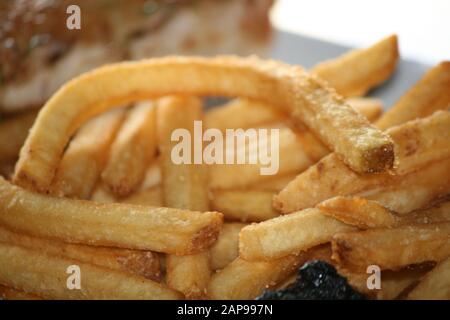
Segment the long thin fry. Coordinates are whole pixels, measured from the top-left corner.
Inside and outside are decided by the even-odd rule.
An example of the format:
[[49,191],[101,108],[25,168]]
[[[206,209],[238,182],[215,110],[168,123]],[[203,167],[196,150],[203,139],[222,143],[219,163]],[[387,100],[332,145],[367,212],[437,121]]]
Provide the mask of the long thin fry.
[[123,119],[124,113],[123,109],[118,109],[99,116],[90,121],[80,129],[70,143],[62,158],[57,170],[52,187],[52,193],[57,195],[82,199],[88,199],[91,195],[106,162],[108,151],[116,133]]
[[212,270],[222,269],[238,257],[239,253],[239,231],[247,224],[239,223],[225,223],[219,235],[217,242],[212,246],[210,250],[211,260],[211,266]]
[[312,72],[326,80],[341,94],[345,96],[355,96],[364,95],[368,90],[381,83],[391,76],[396,66],[399,57],[397,39],[397,35],[392,35],[365,49],[351,51],[338,58],[320,63],[313,68]]
[[73,244],[69,244],[57,241],[34,237],[12,232],[0,226],[0,242],[3,242],[32,249],[43,253],[55,255],[88,263],[130,273],[157,281],[160,279],[160,275],[159,256],[150,251],[142,251],[102,247],[97,247]]
[[27,191],[15,186],[0,178],[0,223],[12,230],[25,233],[34,236],[59,239],[66,242],[119,247],[133,249],[149,250],[177,254],[188,254],[201,251],[210,246],[217,238],[222,222],[222,214],[213,212],[202,213],[185,210],[165,208],[155,208],[126,204],[103,204],[90,201],[74,200],[62,198],[54,198]]
[[224,214],[225,219],[233,221],[250,222],[261,222],[278,216],[279,214],[272,206],[272,200],[274,193],[270,191],[238,190],[229,190],[221,191],[214,191],[211,201],[211,205],[212,209]]
[[391,227],[397,223],[397,217],[384,207],[377,202],[358,197],[339,197],[339,196],[327,200],[317,205],[317,208],[321,210],[326,215],[334,218],[347,224],[360,228]]
[[[212,58],[182,58],[168,57],[137,62],[129,62],[107,66],[76,78],[63,87],[49,100],[41,111],[21,151],[14,178],[16,183],[41,192],[47,192],[54,175],[54,170],[70,137],[81,125],[94,116],[120,104],[124,105],[136,99],[147,99],[170,94],[193,94],[227,96],[239,96],[260,100],[272,105],[282,107],[297,121],[303,122],[316,133],[328,146],[333,148],[351,167],[360,172],[376,172],[391,168],[394,160],[393,145],[389,137],[368,123],[366,119],[351,108],[333,91],[319,80],[303,71],[300,67],[294,67],[272,61],[266,62],[253,57],[249,58],[226,57]],[[47,130],[50,126],[54,130]]]
[[336,233],[347,232],[355,229],[333,218],[326,216],[318,209],[308,209],[255,224],[250,225],[242,229],[240,233],[239,246],[240,257],[247,260],[267,260],[274,259],[304,251],[315,246],[329,242]]
[[[178,129],[185,129],[194,137],[194,121],[202,119],[202,104],[198,98],[180,96],[161,99],[158,109],[158,144],[160,151],[160,160],[162,171],[162,185],[164,204],[170,207],[203,211],[209,210],[208,187],[208,179],[206,167],[200,164],[175,164],[172,154],[173,149],[177,142],[172,140],[173,132]],[[181,292],[189,299],[195,299],[204,298],[210,277],[210,271],[209,252],[205,251],[192,255],[177,256],[169,254],[166,258],[167,269],[166,276],[167,284],[172,288]],[[194,139],[190,143],[193,147],[198,141]]]
[[431,271],[426,275],[423,279],[408,295],[408,299],[415,300],[450,300],[450,257],[445,260],[441,262]]
[[362,231],[336,234],[333,238],[332,244],[333,252],[333,258],[342,266],[351,270],[357,270],[364,271],[370,265],[376,265],[383,269],[395,270],[412,264],[416,264],[428,261],[441,261],[450,255],[450,222],[443,222],[439,223],[410,225],[391,229],[374,229]]
[[105,168],[102,173],[102,180],[111,190],[114,194],[120,197],[124,197],[129,195],[138,188],[144,177],[144,175],[149,163],[156,153],[156,105],[152,102],[144,102],[134,106],[128,115],[116,138],[112,144],[109,157]]
[[412,87],[396,104],[380,117],[376,124],[379,128],[384,129],[401,124],[407,121],[427,116],[438,110],[443,110],[448,109],[450,102],[450,92],[448,89],[450,86],[450,61],[444,61],[428,71],[417,84]]
[[[0,243],[0,283],[28,292],[33,292],[45,299],[179,299],[180,295],[170,289],[151,280],[145,279],[124,273],[56,256],[43,254],[36,251],[3,243]],[[72,266],[79,268],[80,289],[71,290],[68,288],[69,278],[73,269],[67,269]]]

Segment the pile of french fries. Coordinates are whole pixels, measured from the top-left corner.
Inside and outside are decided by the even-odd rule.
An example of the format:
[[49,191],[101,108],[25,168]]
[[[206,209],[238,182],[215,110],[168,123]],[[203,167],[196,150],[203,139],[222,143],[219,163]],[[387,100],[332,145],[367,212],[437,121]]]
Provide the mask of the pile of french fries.
[[[308,74],[271,64],[255,68],[226,57],[231,66],[216,78],[244,74],[233,89],[215,84],[212,70],[221,65],[202,66],[203,61],[173,62],[178,72],[189,71],[192,77],[184,83],[180,75],[170,87],[164,61],[142,67],[151,79],[124,76],[132,64],[118,67],[115,91],[106,86],[95,92],[95,76],[110,76],[107,68],[66,86],[50,100],[35,120],[36,114],[23,114],[0,122],[0,179],[0,295],[6,299],[254,299],[267,289],[283,287],[294,279],[298,267],[311,260],[323,260],[333,264],[355,289],[374,299],[450,299],[450,62],[443,62],[431,69],[385,113],[381,101],[363,95],[393,75],[398,59],[397,37],[392,35],[370,47],[316,65]],[[173,129],[184,128],[193,134],[195,120],[202,120],[206,127],[221,130],[240,128],[276,128],[280,129],[279,170],[275,176],[260,175],[261,164],[226,165],[174,164],[171,159]],[[212,93],[243,95],[221,106],[204,111],[203,102],[197,95]],[[77,265],[81,271],[81,288],[73,290],[67,288],[67,266]],[[281,78],[299,80],[270,92],[264,86],[279,76],[265,76],[273,68]],[[374,265],[381,269],[381,288],[369,288],[367,268]],[[151,81],[152,69],[158,69],[161,78],[149,95],[144,94],[139,81]],[[212,83],[198,90],[195,68],[198,64]],[[260,87],[244,92],[255,75],[265,75]],[[119,80],[134,84],[141,89],[127,92]],[[103,103],[106,98],[119,107],[113,109]],[[132,99],[145,101],[128,105]],[[27,131],[34,124],[26,141]]]

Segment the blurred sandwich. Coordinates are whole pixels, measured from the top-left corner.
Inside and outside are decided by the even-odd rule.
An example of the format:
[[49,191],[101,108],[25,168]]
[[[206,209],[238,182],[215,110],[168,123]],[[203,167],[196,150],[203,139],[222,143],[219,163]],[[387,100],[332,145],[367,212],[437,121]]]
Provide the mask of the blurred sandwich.
[[[0,0],[0,113],[8,113],[39,107],[63,84],[76,75],[110,62],[159,56],[170,54],[197,55],[236,54],[244,55],[253,54],[263,55],[270,39],[271,31],[268,15],[273,0],[162,0],[156,1],[138,0]],[[66,12],[68,5],[78,5],[81,10],[81,30],[69,30],[66,26],[66,20],[71,15]]]

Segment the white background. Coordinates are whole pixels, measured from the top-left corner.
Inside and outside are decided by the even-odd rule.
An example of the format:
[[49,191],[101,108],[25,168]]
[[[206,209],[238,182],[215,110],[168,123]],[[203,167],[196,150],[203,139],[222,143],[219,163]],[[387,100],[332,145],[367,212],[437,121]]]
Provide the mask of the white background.
[[381,38],[395,32],[399,37],[401,56],[413,59],[429,64],[434,64],[444,60],[450,60],[450,0],[278,0],[272,12],[272,20],[276,27],[283,30],[307,35],[334,42],[357,47],[371,44]]

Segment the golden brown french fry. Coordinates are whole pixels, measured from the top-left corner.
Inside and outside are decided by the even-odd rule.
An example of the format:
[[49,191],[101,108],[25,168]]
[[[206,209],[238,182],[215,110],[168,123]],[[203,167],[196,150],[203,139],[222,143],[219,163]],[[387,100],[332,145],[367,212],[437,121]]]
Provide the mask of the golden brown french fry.
[[450,257],[445,260],[441,262],[423,278],[421,282],[408,294],[408,299],[415,300],[450,300]]
[[83,199],[89,199],[102,171],[105,164],[110,146],[120,126],[124,116],[124,109],[117,109],[101,115],[93,119],[79,130],[70,143],[62,158],[57,170],[51,190],[54,195]]
[[276,108],[270,106],[259,101],[237,98],[223,105],[212,109],[205,113],[205,123],[207,128],[215,128],[224,131],[228,129],[249,128],[259,126],[264,124],[282,121],[286,121],[286,115],[282,113]]
[[394,169],[396,174],[404,174],[420,168],[425,163],[450,157],[450,111],[438,111],[428,117],[408,122],[402,125],[389,129],[389,134],[395,142],[396,161],[398,162],[398,166]]
[[102,180],[116,196],[121,197],[127,196],[137,189],[142,182],[149,163],[156,153],[156,107],[155,102],[143,102],[136,105],[130,110],[126,119],[112,144],[108,160],[106,165],[102,173]]
[[356,229],[333,218],[326,216],[319,209],[313,208],[286,215],[271,219],[260,223],[247,226],[241,230],[239,240],[239,249],[240,257],[246,260],[267,260],[274,259],[304,251],[315,246],[329,242],[336,233],[347,232]]
[[[109,65],[74,79],[58,91],[46,104],[41,111],[21,151],[14,175],[15,183],[33,190],[47,192],[54,176],[54,171],[70,138],[77,129],[89,119],[119,104],[125,105],[138,99],[152,98],[169,94],[237,96],[260,100],[266,103],[283,108],[285,112],[290,114],[295,122],[304,123],[313,131],[347,163],[357,172],[379,172],[393,167],[394,157],[393,143],[387,135],[369,124],[367,120],[344,102],[341,97],[319,79],[310,75],[300,68],[273,61],[263,61],[257,58],[222,57],[212,58],[186,57],[167,57],[143,61]],[[102,88],[93,93],[92,88]]]
[[361,193],[359,195],[370,200],[376,201],[385,207],[401,215],[426,207],[432,202],[437,200],[447,195],[450,189],[450,158],[428,164],[427,166],[415,172],[410,173],[406,175],[394,177],[392,181],[383,186],[379,186]]
[[[100,267],[61,257],[45,254],[32,250],[0,242],[0,283],[27,292],[32,292],[45,299],[177,299],[181,298],[178,293],[156,282],[129,274]],[[78,271],[71,271],[70,266],[76,266],[80,274],[80,290],[68,290],[69,276]]]
[[222,214],[214,212],[201,213],[186,210],[165,208],[154,208],[136,205],[124,204],[104,204],[91,201],[75,200],[63,198],[54,198],[24,190],[0,178],[0,223],[11,230],[39,237],[59,239],[66,242],[156,251],[177,254],[189,254],[201,251],[210,246],[216,240],[222,224]]
[[375,201],[371,201],[360,197],[345,197],[339,196],[324,201],[318,204],[317,208],[321,210],[326,215],[334,218],[345,223],[362,229],[382,227],[393,227],[397,222],[397,217],[394,215],[387,209]]
[[381,100],[375,98],[363,97],[354,97],[352,98],[347,98],[346,101],[349,105],[366,117],[370,122],[376,121],[382,113],[383,109],[383,104]]
[[288,276],[300,265],[306,260],[301,256],[288,256],[280,259],[267,261],[247,261],[241,258],[237,258],[223,269],[212,276],[208,289],[209,298],[216,300],[244,300],[253,299],[260,295],[267,287],[281,281]]
[[15,160],[19,155],[20,149],[24,143],[30,129],[35,119],[37,114],[34,110],[30,112],[23,113],[16,116],[5,118],[0,121],[0,161],[2,162],[8,160]]
[[155,186],[144,190],[138,191],[128,197],[121,200],[120,202],[139,205],[152,206],[159,207],[163,206],[162,195],[162,191],[160,186]]
[[217,242],[212,246],[210,250],[211,266],[212,270],[222,269],[238,257],[239,253],[239,231],[247,224],[239,223],[225,223],[219,235]]
[[405,95],[403,95],[397,103],[385,113],[381,117],[376,124],[379,128],[384,129],[401,124],[407,121],[427,116],[438,110],[447,110],[450,104],[450,92],[448,89],[450,86],[450,61],[444,61],[428,71]]
[[385,269],[396,270],[412,264],[416,264],[428,261],[440,261],[450,256],[450,222],[442,222],[438,223],[410,225],[391,229],[373,229],[362,231],[335,234],[332,241],[333,257],[341,266],[350,270],[362,271],[364,272],[369,265],[377,265],[383,270]]
[[[164,205],[171,207],[204,211],[209,210],[208,187],[208,179],[206,167],[200,164],[175,164],[172,154],[173,147],[179,142],[172,141],[173,130],[186,129],[194,138],[194,121],[202,119],[202,105],[200,99],[191,97],[175,96],[161,99],[158,108],[158,144],[160,151],[160,160],[162,172],[162,186]],[[205,251],[192,255],[177,256],[169,254],[166,258],[167,271],[166,276],[167,284],[172,288],[183,293],[187,299],[197,299],[206,297],[206,291],[210,276],[209,252]],[[197,141],[191,141],[192,147]]]
[[0,226],[0,242],[4,242],[13,245],[25,247],[43,253],[59,256],[116,270],[130,273],[157,281],[160,281],[160,272],[159,259],[158,255],[150,251],[142,251],[114,248],[86,246],[87,245],[68,244],[63,242],[34,237],[12,232]]
[[252,222],[260,222],[279,216],[279,214],[272,206],[272,200],[274,193],[270,191],[244,190],[217,190],[212,193],[211,206],[212,209],[224,214],[224,218],[231,221]]
[[394,71],[399,57],[397,39],[397,35],[392,35],[376,43],[370,47],[358,50],[353,50],[337,58],[320,63],[313,68],[312,72],[324,79],[341,94],[345,96],[362,96],[370,89],[380,84],[389,78]]
[[[389,174],[358,174],[341,162],[336,155],[330,154],[298,176],[283,189],[274,199],[274,206],[282,212],[286,213],[313,206],[324,200],[337,195],[347,195],[357,193],[366,190],[371,187],[385,185],[387,179],[393,180]],[[432,125],[435,121],[445,123],[447,118],[445,114],[440,113],[432,116],[403,124],[398,127],[387,130],[387,133],[394,132],[393,138],[397,148],[396,153],[401,155],[396,170],[404,174],[435,161],[445,157],[446,152],[442,152],[434,148],[434,142],[426,142],[417,145],[416,137],[425,136],[431,140],[436,139],[437,146],[448,145],[449,140],[442,137],[442,130],[436,128]],[[411,145],[415,146],[415,156],[406,156],[410,153]],[[421,133],[411,134],[411,126]]]
[[[245,187],[260,181],[268,180],[274,176],[268,175],[261,175],[261,168],[266,168],[270,164],[257,161],[257,164],[233,164],[229,165],[223,164],[214,164],[209,166],[210,182],[210,187],[214,189],[231,189]],[[313,164],[313,161],[304,147],[301,138],[288,128],[283,128],[279,130],[279,150],[278,157],[279,163],[277,175],[287,174],[303,170]],[[248,155],[253,150],[258,151],[258,140],[253,143],[246,143],[244,151],[244,145],[239,149],[225,149],[225,152],[242,152]],[[274,132],[269,131],[270,138]],[[272,161],[276,161],[274,158]]]
[[12,288],[6,286],[0,285],[0,300],[41,300],[41,298],[33,294],[28,293]]

